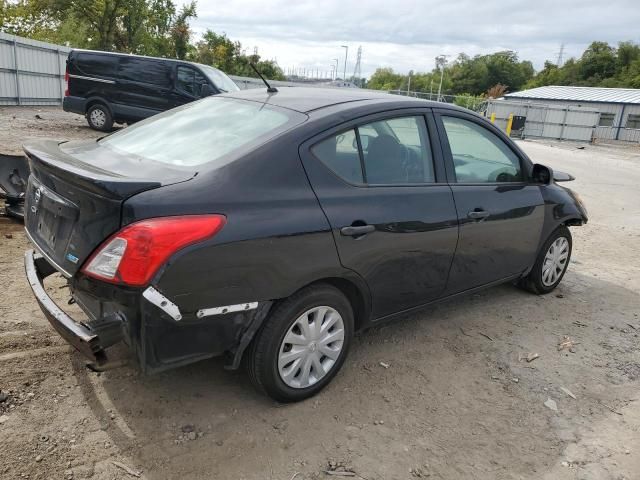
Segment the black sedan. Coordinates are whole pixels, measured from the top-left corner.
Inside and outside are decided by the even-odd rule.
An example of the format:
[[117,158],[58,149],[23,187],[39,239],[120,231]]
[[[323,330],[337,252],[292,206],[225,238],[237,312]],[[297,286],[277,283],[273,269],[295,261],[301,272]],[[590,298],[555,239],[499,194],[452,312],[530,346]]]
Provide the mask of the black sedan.
[[[510,139],[483,118],[458,107],[385,94],[343,89],[286,88],[279,91],[251,90],[212,97],[163,113],[94,142],[65,142],[42,140],[24,145],[31,169],[26,198],[26,231],[37,250],[25,253],[26,274],[44,314],[59,333],[91,361],[91,368],[102,371],[119,363],[107,355],[108,348],[123,341],[143,371],[154,372],[222,354],[229,369],[237,369],[243,360],[255,384],[278,401],[296,401],[312,396],[328,384],[345,361],[354,332],[432,303],[509,281],[542,295],[558,286],[570,262],[572,242],[568,227],[587,222],[586,211],[577,195],[556,183],[571,177],[534,164]],[[47,296],[42,280],[56,271],[66,277],[74,300],[87,316],[74,321]]]

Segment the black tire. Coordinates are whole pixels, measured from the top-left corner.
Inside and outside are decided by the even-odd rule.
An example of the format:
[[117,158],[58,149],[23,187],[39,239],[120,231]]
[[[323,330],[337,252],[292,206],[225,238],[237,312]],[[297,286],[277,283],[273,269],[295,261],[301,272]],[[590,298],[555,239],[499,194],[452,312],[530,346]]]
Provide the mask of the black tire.
[[[347,356],[353,335],[354,323],[352,307],[346,297],[336,288],[327,284],[317,284],[303,289],[276,305],[253,340],[245,356],[246,367],[250,377],[257,389],[265,393],[277,401],[285,403],[304,400],[316,394],[326,386],[340,370]],[[341,351],[330,370],[313,385],[303,388],[293,388],[283,381],[278,370],[278,360],[281,346],[286,334],[298,318],[310,309],[320,306],[327,306],[336,310],[342,318],[344,329],[344,338]]]
[[[555,230],[543,245],[539,252],[535,263],[531,271],[528,276],[522,279],[519,283],[521,287],[531,292],[539,295],[543,294],[547,294],[554,290],[561,281],[567,269],[570,262],[572,249],[572,237],[570,231],[566,226],[562,225]],[[563,268],[556,280],[552,283],[543,281],[543,266],[545,258],[551,246],[562,236],[568,241],[568,255]]]
[[91,128],[98,131],[111,132],[113,125],[113,119],[110,110],[104,104],[96,103],[87,110],[86,117],[88,123]]

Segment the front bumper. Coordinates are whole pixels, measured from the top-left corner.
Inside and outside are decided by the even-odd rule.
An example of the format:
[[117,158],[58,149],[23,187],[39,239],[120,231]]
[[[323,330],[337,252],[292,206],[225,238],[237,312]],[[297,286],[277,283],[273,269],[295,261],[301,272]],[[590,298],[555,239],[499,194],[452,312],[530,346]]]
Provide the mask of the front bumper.
[[39,305],[46,318],[57,332],[71,345],[85,357],[98,365],[106,364],[107,358],[97,334],[84,324],[76,321],[59,308],[46,292],[43,285],[43,279],[56,272],[46,259],[32,250],[27,250],[24,261],[27,278]]

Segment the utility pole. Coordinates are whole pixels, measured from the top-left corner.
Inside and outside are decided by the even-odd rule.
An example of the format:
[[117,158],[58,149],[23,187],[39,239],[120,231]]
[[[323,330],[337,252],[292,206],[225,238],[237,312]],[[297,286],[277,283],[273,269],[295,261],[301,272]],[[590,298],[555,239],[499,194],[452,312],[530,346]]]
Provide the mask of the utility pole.
[[354,82],[358,87],[362,87],[361,76],[361,66],[362,50],[362,46],[359,46],[359,47],[357,51],[357,57],[356,64],[354,70],[353,77],[352,77]]
[[565,45],[563,42],[560,47],[560,50],[558,54],[557,61],[557,67],[559,68],[562,66],[563,58],[564,51]]
[[348,53],[348,49],[349,47],[345,45],[340,46],[343,48],[345,48],[345,58],[344,67],[343,80],[346,81],[346,73],[347,65]]
[[439,55],[436,59],[436,65],[440,68],[441,72],[441,76],[438,90],[437,101],[441,102],[441,94],[443,81],[444,71],[447,61],[447,56],[449,55]]
[[414,72],[412,71],[414,70],[410,70],[408,74],[408,79],[407,92],[407,96],[411,95],[410,94],[410,90],[411,78]]
[[334,63],[335,61],[334,75],[333,79],[334,81],[337,77],[338,67],[339,63],[339,59],[337,58],[333,59]]

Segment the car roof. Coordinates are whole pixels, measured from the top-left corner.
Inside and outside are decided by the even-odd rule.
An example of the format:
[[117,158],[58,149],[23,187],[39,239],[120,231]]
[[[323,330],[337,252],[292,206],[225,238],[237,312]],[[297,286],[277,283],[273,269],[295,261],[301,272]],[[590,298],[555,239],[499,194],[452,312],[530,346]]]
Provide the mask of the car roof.
[[124,57],[129,58],[138,58],[148,60],[163,61],[175,63],[192,65],[199,66],[209,67],[219,71],[222,71],[217,68],[212,66],[190,61],[170,58],[148,56],[118,52],[112,52],[83,49],[73,48],[69,54],[76,53],[91,54],[108,55]]
[[361,89],[347,88],[284,87],[278,87],[278,92],[269,94],[265,88],[255,88],[222,94],[222,96],[259,102],[269,104],[303,113],[307,113],[329,107],[334,106],[344,105],[345,109],[353,107],[356,102],[359,106],[368,102],[387,107],[399,106],[399,108],[424,107],[454,108],[451,105],[382,92]]

